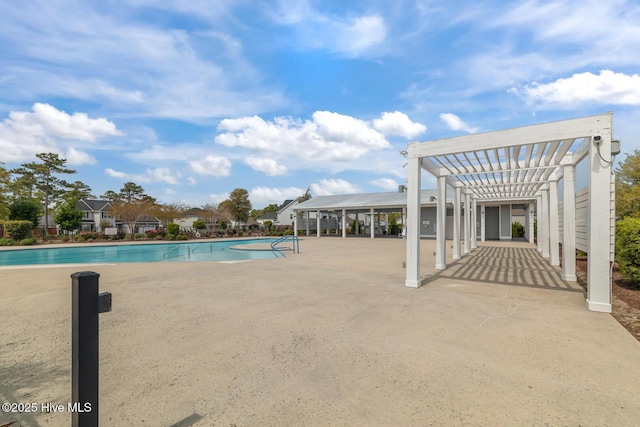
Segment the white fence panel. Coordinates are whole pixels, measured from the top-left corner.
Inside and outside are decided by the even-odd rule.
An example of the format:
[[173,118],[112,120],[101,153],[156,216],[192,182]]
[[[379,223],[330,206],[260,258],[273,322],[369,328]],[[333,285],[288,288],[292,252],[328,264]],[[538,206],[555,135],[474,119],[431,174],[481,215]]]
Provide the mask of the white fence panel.
[[576,193],[576,248],[585,252],[588,252],[588,189],[584,189]]

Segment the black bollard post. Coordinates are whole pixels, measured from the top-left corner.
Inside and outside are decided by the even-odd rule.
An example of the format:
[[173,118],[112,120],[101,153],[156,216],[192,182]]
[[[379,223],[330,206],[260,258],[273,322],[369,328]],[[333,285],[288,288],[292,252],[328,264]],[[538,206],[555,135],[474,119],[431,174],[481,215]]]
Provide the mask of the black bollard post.
[[68,410],[72,412],[72,427],[98,427],[99,340],[98,313],[111,311],[111,293],[98,294],[99,284],[99,274],[94,272],[85,272],[77,272],[71,275],[72,281],[72,398]]

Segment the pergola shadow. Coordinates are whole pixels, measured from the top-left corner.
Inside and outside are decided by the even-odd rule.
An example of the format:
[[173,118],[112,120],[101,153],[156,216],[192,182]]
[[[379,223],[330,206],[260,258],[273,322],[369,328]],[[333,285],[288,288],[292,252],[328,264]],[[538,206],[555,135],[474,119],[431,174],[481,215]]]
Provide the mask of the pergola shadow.
[[535,248],[523,248],[500,246],[482,246],[462,258],[448,265],[446,270],[437,270],[422,279],[422,285],[427,284],[442,278],[455,279],[466,281],[524,287],[572,292],[585,292],[577,283],[563,281],[561,277],[561,269],[553,267],[539,254]]

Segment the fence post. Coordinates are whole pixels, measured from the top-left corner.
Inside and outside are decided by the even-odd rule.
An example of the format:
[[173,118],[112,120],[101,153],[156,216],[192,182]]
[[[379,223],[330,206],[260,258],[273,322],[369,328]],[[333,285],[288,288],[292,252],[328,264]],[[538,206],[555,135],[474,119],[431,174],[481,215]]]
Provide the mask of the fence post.
[[98,392],[99,334],[98,313],[111,311],[111,294],[107,292],[98,295],[99,283],[99,274],[94,272],[87,271],[72,273],[72,391],[71,406],[68,410],[72,412],[72,427],[98,427]]

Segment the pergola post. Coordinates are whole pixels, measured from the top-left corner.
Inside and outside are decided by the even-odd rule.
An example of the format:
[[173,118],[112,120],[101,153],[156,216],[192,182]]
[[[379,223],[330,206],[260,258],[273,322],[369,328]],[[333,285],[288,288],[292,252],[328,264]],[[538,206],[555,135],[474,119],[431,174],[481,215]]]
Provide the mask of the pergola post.
[[346,238],[346,224],[347,218],[346,213],[346,209],[342,209],[342,238]]
[[531,243],[534,243],[534,206],[536,206],[532,203],[528,203],[527,216],[527,221],[528,228],[527,226],[528,235],[526,236],[527,240]]
[[464,227],[464,253],[469,254],[471,250],[471,196],[469,192],[465,192],[465,201],[464,208],[465,206]]
[[563,239],[562,248],[563,252],[562,261],[562,279],[566,281],[576,281],[576,256],[575,227],[576,223],[575,218],[575,205],[576,201],[575,190],[575,166],[571,164],[563,166]]
[[536,232],[537,246],[538,253],[542,253],[542,240],[541,236],[543,227],[542,226],[542,192],[536,196],[536,220],[537,224],[536,226],[537,234]]
[[[542,238],[542,258],[549,258],[549,246],[550,242],[549,237],[550,233],[549,214],[549,192],[548,188],[541,189],[542,201],[542,233],[540,233]],[[539,226],[539,233],[540,231],[540,224]]]
[[405,238],[406,238],[407,234],[407,225],[406,227],[407,221],[407,211],[406,207],[403,207],[402,210],[402,237]]
[[550,248],[550,266],[560,266],[559,251],[559,221],[557,181],[549,181],[549,224],[550,232],[549,236]]
[[471,238],[471,250],[477,249],[477,196],[473,196],[472,201],[472,212],[471,219],[472,217],[471,230],[472,231]]
[[611,128],[600,135],[599,142],[592,138],[589,142],[589,170],[588,223],[589,234],[588,239],[588,252],[587,305],[588,309],[594,311],[611,312],[612,308],[611,303],[610,252],[611,214],[611,184],[610,180],[611,164],[605,161],[612,161],[611,150]]
[[484,204],[480,206],[481,213],[480,211],[480,227],[481,239],[480,237],[481,242],[485,242],[486,241],[485,222],[485,206]]
[[410,157],[408,161],[407,202],[407,240],[406,263],[406,275],[405,286],[416,288],[421,285],[420,276],[420,213],[421,209],[420,202],[421,168],[422,159],[415,157]]
[[454,204],[453,233],[453,259],[457,260],[461,258],[461,248],[460,233],[461,211],[461,187],[457,186],[455,187]]
[[298,236],[298,217],[299,213],[295,211],[294,212],[294,236]]
[[439,176],[437,179],[437,201],[436,205],[437,209],[436,240],[436,261],[435,268],[438,270],[446,270],[446,237],[445,233],[446,217],[446,176]]
[[316,213],[317,215],[316,221],[317,229],[317,237],[319,238],[321,234],[321,211],[319,210],[318,209]]

